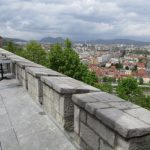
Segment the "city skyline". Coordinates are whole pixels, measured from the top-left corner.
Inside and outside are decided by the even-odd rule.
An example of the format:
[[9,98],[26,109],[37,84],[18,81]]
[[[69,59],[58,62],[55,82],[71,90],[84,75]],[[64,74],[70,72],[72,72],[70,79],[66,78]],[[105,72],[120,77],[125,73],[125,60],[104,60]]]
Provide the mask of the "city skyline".
[[0,35],[6,37],[10,37],[26,39],[40,39],[43,37],[51,36],[54,37],[68,37],[74,40],[104,39],[109,39],[124,38],[137,40],[144,41],[150,41],[150,20],[149,11],[150,2],[147,0],[133,0],[131,1],[127,0],[124,2],[117,0],[108,0],[107,2],[103,0],[77,0],[73,2],[66,0],[60,0],[62,1],[54,0],[5,0],[0,0],[0,14],[1,12],[0,21]]

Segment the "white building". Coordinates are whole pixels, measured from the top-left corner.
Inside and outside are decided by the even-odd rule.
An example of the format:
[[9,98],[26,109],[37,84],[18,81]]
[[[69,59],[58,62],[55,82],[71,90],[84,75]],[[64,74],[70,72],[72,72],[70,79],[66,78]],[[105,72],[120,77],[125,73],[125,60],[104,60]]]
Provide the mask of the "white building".
[[107,54],[103,55],[99,57],[98,58],[98,62],[101,63],[107,63],[112,57],[112,55],[110,54]]

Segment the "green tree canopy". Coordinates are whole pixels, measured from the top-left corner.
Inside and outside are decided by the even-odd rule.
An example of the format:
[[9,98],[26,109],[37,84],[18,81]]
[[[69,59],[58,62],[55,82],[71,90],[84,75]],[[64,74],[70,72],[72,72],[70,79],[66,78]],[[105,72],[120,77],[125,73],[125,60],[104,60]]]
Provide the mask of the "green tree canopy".
[[15,45],[12,41],[8,41],[10,42],[7,42],[6,47],[7,50],[13,53],[16,53],[17,48],[16,43]]
[[74,78],[85,82],[91,85],[94,85],[96,81],[97,83],[97,78],[95,74],[95,73],[89,71],[87,66],[81,63],[80,60],[79,55],[72,49],[72,45],[70,40],[68,39],[66,39],[64,48],[59,44],[55,44],[51,49],[49,53],[49,64],[48,66],[52,69],[62,73],[66,75]]
[[144,81],[142,77],[140,77],[139,80],[139,84],[142,85],[143,85]]
[[119,97],[120,97],[127,100],[134,101],[135,97],[140,96],[138,95],[142,95],[142,91],[141,90],[138,86],[137,80],[132,77],[127,77],[127,78],[120,80],[120,83],[119,81],[118,86],[116,90]]
[[46,53],[40,44],[35,41],[33,41],[29,42],[26,46],[26,56],[24,57],[26,57],[30,60],[34,62],[42,65],[46,65]]
[[112,93],[113,92],[113,88],[111,84],[109,83],[97,83],[96,86],[97,88],[105,92]]

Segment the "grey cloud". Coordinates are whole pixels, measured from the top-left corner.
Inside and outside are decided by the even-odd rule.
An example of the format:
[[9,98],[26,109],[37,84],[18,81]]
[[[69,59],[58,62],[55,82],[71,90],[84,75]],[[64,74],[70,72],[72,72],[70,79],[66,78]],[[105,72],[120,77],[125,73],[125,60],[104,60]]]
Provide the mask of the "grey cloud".
[[57,36],[70,37],[73,39],[112,38],[126,38],[130,37],[150,40],[150,18],[150,10],[149,8],[150,4],[149,0],[128,0],[124,1],[116,0],[77,0],[75,1],[65,0],[6,0],[0,0],[0,33],[2,36],[6,36],[29,39],[34,38],[36,39],[45,36]]

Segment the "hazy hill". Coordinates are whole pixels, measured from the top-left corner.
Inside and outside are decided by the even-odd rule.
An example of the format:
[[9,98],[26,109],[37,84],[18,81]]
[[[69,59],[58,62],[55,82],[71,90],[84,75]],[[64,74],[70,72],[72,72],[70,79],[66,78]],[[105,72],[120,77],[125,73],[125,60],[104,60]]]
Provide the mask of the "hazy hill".
[[51,37],[46,37],[44,38],[43,38],[39,41],[42,43],[63,43],[64,41],[65,40],[61,37],[55,37],[57,38]]
[[134,45],[142,45],[140,46],[145,45],[150,45],[150,42],[146,42],[133,40],[125,39],[116,39],[108,40],[99,39],[95,40],[87,41],[87,43],[96,44],[107,44],[105,45],[110,44],[119,44]]
[[[133,40],[127,39],[114,39],[106,40],[102,39],[98,39],[96,40],[87,40],[86,43],[95,44],[104,44],[108,45],[113,44],[119,44],[134,45],[142,46],[145,45],[150,45],[150,42],[146,42]],[[43,38],[38,42],[43,43],[49,43],[47,44],[53,43],[51,44],[56,43],[64,43],[64,39],[61,37],[45,37]],[[12,38],[4,38],[4,42],[12,41],[13,42],[19,44],[24,44],[28,42],[27,40]],[[80,43],[78,42],[82,43],[85,43],[85,41],[73,41],[71,42]]]
[[4,41],[11,41],[15,43],[24,42],[24,43],[28,41],[22,39],[10,38],[4,37]]

